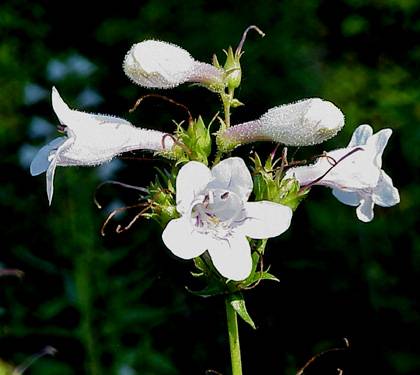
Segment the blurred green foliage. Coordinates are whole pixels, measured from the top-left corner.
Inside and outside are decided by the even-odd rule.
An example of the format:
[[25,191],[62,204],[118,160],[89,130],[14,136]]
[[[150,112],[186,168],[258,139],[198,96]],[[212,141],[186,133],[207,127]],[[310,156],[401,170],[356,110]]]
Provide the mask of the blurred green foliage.
[[[160,242],[160,228],[152,222],[141,222],[119,236],[112,231],[116,224],[112,221],[104,239],[98,233],[106,214],[94,206],[92,196],[98,183],[110,177],[143,187],[153,179],[155,162],[144,160],[123,160],[114,172],[110,169],[59,168],[56,177],[56,192],[52,207],[48,209],[43,177],[30,178],[27,166],[34,149],[53,137],[56,119],[49,103],[50,88],[54,84],[68,103],[80,109],[118,115],[151,128],[175,130],[171,120],[182,121],[184,114],[162,102],[151,100],[130,116],[127,109],[147,90],[134,86],[122,73],[121,62],[131,44],[150,37],[180,44],[199,60],[210,61],[213,52],[222,57],[221,49],[237,44],[245,27],[255,23],[267,33],[264,39],[250,34],[244,48],[243,81],[237,97],[247,105],[234,111],[233,123],[252,120],[272,106],[315,95],[335,102],[346,114],[346,127],[335,139],[318,147],[288,151],[298,159],[346,144],[355,126],[369,122],[376,130],[390,126],[394,131],[384,156],[384,167],[401,191],[401,205],[387,209],[375,208],[376,219],[367,225],[357,221],[354,210],[337,202],[326,188],[315,188],[296,212],[289,233],[269,243],[265,262],[282,282],[278,285],[265,284],[247,293],[247,307],[256,324],[257,332],[241,324],[242,345],[245,373],[293,374],[316,352],[343,345],[344,336],[350,341],[350,351],[327,354],[307,374],[335,374],[339,366],[347,374],[419,374],[420,366],[418,279],[420,275],[419,204],[420,124],[420,87],[418,68],[420,61],[420,3],[415,0],[322,0],[242,2],[175,1],[113,2],[62,2],[7,0],[0,3],[0,147],[1,151],[0,204],[2,214],[0,266],[24,270],[24,279],[6,277],[0,278],[0,359],[16,365],[49,344],[59,350],[56,356],[41,359],[30,368],[30,374],[204,374],[207,368],[228,374],[228,350],[222,299],[202,299],[188,294],[190,263],[172,258]],[[163,94],[188,105],[194,116],[202,115],[206,124],[219,108],[218,98],[203,89],[185,86]],[[108,208],[136,203],[136,193],[113,187],[103,187],[97,197]],[[136,212],[127,210],[115,219],[126,224]],[[255,146],[260,154],[269,153],[273,146],[267,144]],[[237,150],[246,158],[252,146]]]

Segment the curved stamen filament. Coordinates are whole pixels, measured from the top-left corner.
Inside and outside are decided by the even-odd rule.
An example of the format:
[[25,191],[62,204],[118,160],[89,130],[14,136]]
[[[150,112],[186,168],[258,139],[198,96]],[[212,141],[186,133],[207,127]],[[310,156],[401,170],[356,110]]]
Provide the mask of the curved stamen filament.
[[346,154],[336,161],[335,160],[335,159],[327,155],[323,156],[328,158],[327,159],[327,160],[332,159],[333,163],[330,162],[331,166],[325,173],[311,182],[305,185],[301,186],[300,191],[307,189],[320,181],[335,167],[341,162],[353,154],[358,151],[363,151],[364,149],[360,147],[357,147]]
[[135,190],[140,191],[147,194],[149,193],[148,189],[141,187],[124,183],[118,181],[112,180],[108,180],[99,184],[96,188],[94,193],[94,197],[93,199],[96,206],[100,209],[102,209],[102,205],[98,202],[97,198],[97,194],[99,190],[100,189],[105,185],[111,184],[116,185]]
[[[150,203],[139,203],[139,204],[128,206],[118,208],[113,210],[108,216],[102,226],[100,232],[102,236],[105,236],[105,229],[113,217],[117,214],[121,212],[127,211],[127,210],[140,207],[144,207],[147,206],[147,210],[150,206]],[[142,214],[144,213],[142,209]]]
[[135,111],[144,99],[149,98],[158,98],[168,102],[183,109],[184,109],[188,116],[188,120],[190,124],[193,120],[192,116],[187,106],[172,99],[166,96],[158,94],[147,94],[142,96],[136,101],[136,102],[133,107],[129,110],[130,113]]
[[265,34],[260,28],[255,25],[250,25],[244,32],[242,36],[241,40],[235,52],[236,55],[239,55],[241,52],[248,33],[252,28],[254,30],[263,37],[265,36]]

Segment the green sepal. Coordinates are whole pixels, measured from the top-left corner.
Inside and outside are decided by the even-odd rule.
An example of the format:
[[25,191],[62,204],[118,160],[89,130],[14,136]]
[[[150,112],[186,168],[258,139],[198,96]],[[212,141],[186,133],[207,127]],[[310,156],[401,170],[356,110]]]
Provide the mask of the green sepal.
[[213,66],[215,66],[217,68],[221,68],[221,66],[219,62],[216,54],[213,54],[212,58],[212,62]]
[[248,312],[246,308],[245,301],[243,297],[242,293],[238,292],[236,293],[230,294],[228,297],[228,301],[233,308],[240,317],[255,330],[256,328],[255,324]]
[[243,103],[237,99],[235,98],[231,100],[230,104],[232,108],[236,108],[240,106],[244,106],[244,103]]
[[263,272],[256,272],[253,274],[251,276],[247,281],[250,285],[251,288],[253,284],[254,284],[261,281],[262,280],[267,280],[271,281],[280,282],[280,281],[277,277],[270,273],[266,271],[261,271]]
[[241,71],[240,60],[241,54],[234,53],[232,47],[228,47],[228,51],[223,51],[226,53],[227,57],[224,67],[226,75],[225,81],[229,90],[233,90],[240,86],[242,73]]
[[278,203],[285,205],[289,207],[294,211],[298,206],[302,200],[306,198],[310,190],[310,189],[301,190],[299,183],[296,179],[283,179],[280,184],[279,190],[280,190],[279,194]]
[[200,296],[205,298],[218,295],[223,295],[229,292],[228,288],[224,280],[217,274],[209,256],[206,252],[201,256],[193,259],[195,266],[197,270],[191,273],[193,277],[201,279],[206,285],[202,290],[195,291],[188,287],[185,288],[191,293],[195,295]]
[[255,153],[252,159],[254,163],[253,174],[253,178],[254,184],[253,191],[255,195],[256,201],[267,200],[287,206],[295,211],[299,204],[307,195],[310,189],[303,190],[301,189],[297,180],[293,179],[284,179],[283,167],[276,167],[277,163],[281,165],[280,159],[273,161],[272,157],[268,157],[264,164],[262,162],[259,156]]
[[175,172],[171,173],[167,171],[156,168],[157,174],[154,182],[151,182],[148,187],[149,195],[146,197],[149,204],[149,210],[142,215],[146,218],[152,219],[158,222],[163,228],[170,220],[180,217],[176,209],[175,194],[175,178],[176,180]]
[[211,152],[211,145],[212,143],[210,129],[210,124],[207,128],[201,116],[197,119],[190,122],[186,131],[179,123],[177,126],[176,135],[180,143],[172,148],[172,158],[176,159],[178,165],[193,160],[198,161],[208,166],[208,157]]

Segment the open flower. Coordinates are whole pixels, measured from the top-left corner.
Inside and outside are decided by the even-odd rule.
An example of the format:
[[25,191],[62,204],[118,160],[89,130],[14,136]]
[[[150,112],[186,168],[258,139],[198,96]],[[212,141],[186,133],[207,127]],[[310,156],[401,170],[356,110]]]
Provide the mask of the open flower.
[[368,125],[360,125],[354,132],[350,142],[346,148],[335,150],[318,159],[313,165],[293,168],[287,171],[285,178],[296,178],[302,187],[315,184],[327,186],[333,188],[333,195],[342,203],[353,206],[357,206],[356,212],[359,219],[364,222],[370,222],[374,216],[373,208],[375,204],[385,207],[392,206],[400,202],[398,190],[393,185],[392,179],[382,170],[382,154],[392,133],[392,129],[384,129],[373,135],[372,128]]
[[173,140],[161,132],[137,128],[127,121],[117,117],[87,113],[70,109],[60,96],[57,90],[52,88],[52,106],[61,124],[58,128],[67,135],[53,140],[38,151],[31,164],[30,171],[33,176],[46,172],[47,190],[48,199],[50,204],[53,196],[53,182],[56,166],[92,166],[107,162],[117,155],[130,150],[145,149],[159,151],[170,150],[173,145]]
[[207,249],[216,269],[226,278],[239,281],[249,276],[252,266],[250,246],[246,237],[257,239],[264,239],[277,236],[287,230],[290,224],[292,213],[291,209],[279,204],[267,201],[247,202],[253,187],[252,178],[243,160],[237,157],[232,157],[222,161],[210,170],[204,164],[193,161],[189,162],[180,169],[176,182],[176,195],[177,209],[182,217],[170,221],[163,232],[162,237],[165,244],[176,256],[185,259],[190,259],[201,256]]
[[290,104],[278,106],[270,109],[257,120],[235,125],[218,134],[218,144],[224,150],[228,151],[239,145],[259,141],[271,141],[293,146],[306,146],[321,143],[334,136],[340,131],[344,124],[344,116],[340,110],[333,103],[317,98],[312,98],[303,100]]
[[152,40],[147,40],[133,45],[125,57],[123,67],[126,75],[139,85],[149,88],[161,88],[165,89],[172,88],[186,82],[200,83],[211,87],[216,86],[223,86],[223,71],[209,64],[197,61],[187,51],[176,45],[160,41]]

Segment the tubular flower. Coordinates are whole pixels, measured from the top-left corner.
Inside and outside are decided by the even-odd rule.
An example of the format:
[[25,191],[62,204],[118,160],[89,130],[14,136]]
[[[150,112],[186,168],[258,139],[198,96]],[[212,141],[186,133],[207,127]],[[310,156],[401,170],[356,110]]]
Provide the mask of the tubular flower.
[[47,190],[48,199],[50,204],[53,196],[53,182],[56,166],[93,166],[109,161],[115,156],[127,151],[141,149],[160,151],[171,149],[174,141],[161,132],[137,128],[127,121],[117,117],[87,113],[70,109],[60,96],[57,90],[52,88],[52,102],[53,108],[60,122],[59,130],[65,132],[65,136],[56,138],[40,149],[32,161],[30,171],[33,176],[46,172]]
[[293,146],[305,146],[321,143],[334,136],[340,131],[344,124],[344,116],[340,110],[333,103],[317,98],[313,98],[299,101],[295,103],[278,106],[270,109],[259,119],[230,127],[218,135],[218,142],[220,147],[224,150],[230,150],[241,144],[251,143],[257,141],[271,141]]
[[374,204],[385,207],[390,207],[400,202],[399,191],[393,185],[392,179],[382,170],[382,154],[392,133],[392,129],[384,129],[373,135],[373,129],[368,125],[360,125],[354,132],[347,148],[335,150],[318,159],[313,165],[293,168],[287,171],[285,178],[296,178],[302,187],[315,184],[331,187],[334,196],[342,203],[352,206],[357,206],[356,212],[359,219],[364,222],[370,222],[374,216]]
[[232,157],[222,161],[210,170],[204,164],[193,161],[189,162],[180,169],[176,182],[176,194],[177,210],[182,217],[170,221],[162,234],[163,241],[173,254],[184,259],[190,259],[201,256],[207,249],[215,267],[221,275],[229,279],[238,281],[247,278],[251,272],[252,262],[250,246],[246,237],[257,239],[264,239],[277,236],[287,230],[291,222],[292,210],[285,206],[267,201],[247,202],[253,187],[252,178],[243,160],[237,157]]
[[148,88],[160,88],[167,89],[172,88],[186,82],[200,83],[212,87],[223,86],[223,71],[209,64],[197,61],[187,51],[176,45],[160,41],[152,40],[147,40],[133,45],[126,55],[124,60],[123,67],[125,73],[135,83]]

